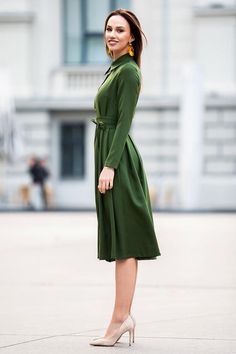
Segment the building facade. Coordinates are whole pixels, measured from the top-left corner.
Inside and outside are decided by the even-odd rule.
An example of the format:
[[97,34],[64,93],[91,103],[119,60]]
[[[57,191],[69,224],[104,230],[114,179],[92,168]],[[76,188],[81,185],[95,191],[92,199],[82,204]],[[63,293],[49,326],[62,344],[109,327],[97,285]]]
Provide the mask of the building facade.
[[103,40],[104,19],[111,10],[119,7],[132,9],[139,18],[148,41],[144,48],[142,59],[142,90],[133,123],[131,133],[141,154],[147,174],[154,209],[235,209],[236,205],[236,18],[236,2],[232,0],[211,1],[207,0],[150,0],[146,2],[134,0],[104,0],[97,2],[90,0],[1,0],[0,8],[0,67],[9,69],[15,100],[16,116],[22,127],[25,146],[25,158],[13,163],[5,164],[2,178],[10,205],[16,203],[16,193],[20,186],[25,183],[27,172],[26,158],[35,155],[46,158],[51,174],[50,183],[53,190],[55,206],[62,208],[95,208],[94,191],[93,139],[95,127],[91,120],[94,116],[93,103],[97,88],[102,81],[110,62],[105,52]]

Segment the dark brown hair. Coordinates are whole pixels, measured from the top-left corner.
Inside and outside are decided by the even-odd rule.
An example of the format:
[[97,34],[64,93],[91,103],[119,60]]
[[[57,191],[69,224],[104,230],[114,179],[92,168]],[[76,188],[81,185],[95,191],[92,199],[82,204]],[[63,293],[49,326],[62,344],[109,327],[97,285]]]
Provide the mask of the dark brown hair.
[[[147,39],[141,28],[140,22],[139,21],[135,14],[129,10],[121,8],[113,11],[108,15],[105,21],[104,31],[104,35],[105,33],[107,25],[107,23],[110,17],[115,15],[119,15],[125,18],[129,24],[131,33],[135,39],[132,41],[132,45],[134,49],[134,57],[133,57],[138,66],[140,67],[141,63],[141,55],[143,48],[143,40],[142,35],[145,39],[147,43]],[[106,47],[106,51],[109,56],[107,44]]]

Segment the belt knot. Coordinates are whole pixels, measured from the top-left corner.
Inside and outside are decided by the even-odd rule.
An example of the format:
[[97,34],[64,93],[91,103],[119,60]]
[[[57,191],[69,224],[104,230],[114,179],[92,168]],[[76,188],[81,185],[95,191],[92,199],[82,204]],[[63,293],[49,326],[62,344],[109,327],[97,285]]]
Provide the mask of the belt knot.
[[113,116],[98,116],[95,118],[91,119],[92,122],[96,124],[98,128],[104,129],[109,128],[115,128],[116,124],[116,121],[115,121]]
[[90,120],[95,123],[98,127],[104,129],[105,125],[104,127],[104,123],[105,122],[101,121],[98,120],[94,118]]

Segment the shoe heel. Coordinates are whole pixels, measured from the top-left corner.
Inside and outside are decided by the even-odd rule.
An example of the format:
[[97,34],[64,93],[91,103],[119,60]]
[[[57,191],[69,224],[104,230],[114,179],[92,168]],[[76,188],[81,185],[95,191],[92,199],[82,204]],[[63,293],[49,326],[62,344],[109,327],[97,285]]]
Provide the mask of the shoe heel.
[[134,344],[134,334],[136,325],[136,321],[133,315],[131,313],[130,315],[133,321],[133,341],[132,341]]
[[131,346],[131,332],[132,330],[130,328],[129,333],[129,346]]
[[131,342],[134,343],[134,328],[131,328],[129,331],[129,346],[131,346]]

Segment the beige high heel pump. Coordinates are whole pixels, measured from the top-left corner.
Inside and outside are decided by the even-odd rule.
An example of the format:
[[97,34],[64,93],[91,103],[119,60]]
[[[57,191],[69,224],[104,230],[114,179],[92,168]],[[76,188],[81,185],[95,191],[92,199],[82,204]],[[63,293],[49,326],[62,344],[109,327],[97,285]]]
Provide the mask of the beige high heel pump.
[[122,335],[128,331],[129,331],[129,346],[131,346],[131,342],[135,343],[134,342],[134,331],[135,323],[131,315],[128,315],[128,316],[124,322],[123,322],[119,328],[115,330],[113,335],[109,337],[101,337],[93,340],[89,343],[90,345],[101,346],[114,346],[117,341],[119,340]]

